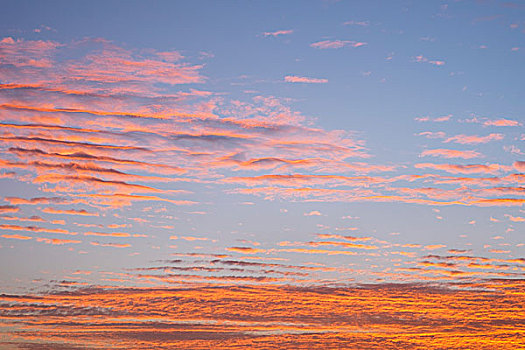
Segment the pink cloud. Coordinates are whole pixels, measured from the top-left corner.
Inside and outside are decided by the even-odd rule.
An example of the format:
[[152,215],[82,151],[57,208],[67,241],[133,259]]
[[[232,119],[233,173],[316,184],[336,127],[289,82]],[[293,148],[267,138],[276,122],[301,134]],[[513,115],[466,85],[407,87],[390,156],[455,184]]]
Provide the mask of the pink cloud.
[[525,218],[523,217],[515,217],[511,215],[507,214],[503,215],[508,218],[510,221],[517,222],[525,222]]
[[164,52],[157,52],[156,55],[160,58],[165,61],[172,62],[178,61],[184,58],[179,52],[175,51],[168,51]]
[[517,170],[521,172],[525,172],[525,161],[517,161],[513,163],[513,167]]
[[444,116],[435,118],[433,121],[438,122],[442,122],[450,120],[452,116],[451,114]]
[[487,120],[483,122],[483,125],[486,126],[519,126],[522,124],[517,121],[513,120],[505,119],[501,118],[503,119],[491,120]]
[[420,55],[415,57],[415,61],[419,63],[425,62],[426,63],[432,64],[437,66],[441,66],[445,65],[445,61],[441,60],[430,60],[422,55]]
[[426,131],[418,134],[420,136],[424,136],[427,138],[445,138],[446,136],[447,135],[443,132],[434,132]]
[[433,118],[427,117],[429,116],[421,117],[416,117],[415,120],[421,122],[426,122],[430,121],[435,122],[441,122],[448,121],[451,119],[452,115],[450,113],[449,115]]
[[[141,93],[147,96],[155,95],[158,90],[156,83],[177,84],[196,83],[203,82],[204,78],[199,73],[201,66],[174,62],[183,58],[178,52],[156,52],[150,49],[146,55],[140,55],[136,52],[129,51],[117,46],[106,40],[100,39],[87,39],[82,41],[65,44],[49,41],[36,41],[14,40],[10,38],[4,38],[0,43],[0,48],[3,54],[3,64],[13,65],[10,69],[2,70],[0,77],[5,83],[32,84],[36,86],[58,89],[62,88],[79,93],[93,92],[134,93]],[[85,44],[90,44],[92,50],[81,57],[65,61],[57,62],[55,58],[63,52],[69,52]]]
[[363,26],[369,26],[369,21],[357,21],[351,20],[343,23],[345,25],[350,25]]
[[462,173],[466,174],[479,173],[486,173],[493,174],[497,173],[501,171],[506,171],[510,170],[510,167],[497,164],[489,164],[485,165],[479,164],[464,165],[456,164],[444,164],[424,163],[414,164],[415,168],[421,169],[428,168],[432,169],[441,170],[451,173]]
[[469,159],[483,156],[479,153],[474,151],[469,150],[465,151],[449,149],[432,149],[423,151],[420,155],[421,157],[428,156],[448,158],[458,158]]
[[363,46],[367,44],[368,43],[362,42],[351,41],[335,40],[324,40],[326,41],[321,41],[313,43],[310,46],[314,48],[321,49],[338,49],[346,46],[357,47]]
[[293,30],[277,30],[279,31],[269,32],[264,32],[263,34],[265,37],[270,36],[276,37],[277,36],[284,35],[288,35],[293,33]]
[[466,135],[462,134],[450,137],[442,142],[448,143],[449,142],[453,142],[461,144],[474,144],[487,143],[491,141],[496,141],[503,140],[504,136],[503,134],[496,133],[492,133],[486,136]]
[[328,79],[320,78],[313,78],[297,76],[285,76],[285,80],[286,82],[297,83],[328,83]]

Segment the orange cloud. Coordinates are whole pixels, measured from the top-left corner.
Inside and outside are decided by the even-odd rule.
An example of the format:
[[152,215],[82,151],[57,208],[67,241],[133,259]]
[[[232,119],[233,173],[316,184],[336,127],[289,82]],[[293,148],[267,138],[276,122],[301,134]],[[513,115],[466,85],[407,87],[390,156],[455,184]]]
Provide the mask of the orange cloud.
[[78,210],[74,209],[64,210],[58,209],[51,207],[48,207],[41,209],[42,212],[50,214],[69,215],[90,216],[99,216],[99,213],[95,213],[89,212],[84,209]]
[[311,211],[307,213],[304,213],[304,216],[321,216],[322,214],[318,211]]
[[131,235],[131,234],[123,232],[113,232],[107,233],[99,232],[95,232],[89,231],[91,232],[85,232],[84,235],[87,236],[94,236],[113,237],[130,237]]
[[71,203],[69,200],[64,197],[35,197],[30,199],[26,199],[18,197],[5,197],[4,200],[5,200],[12,204],[32,205],[41,204],[48,204],[52,203],[59,204],[67,204]]
[[48,228],[37,226],[24,226],[5,224],[0,224],[0,230],[24,231],[39,232],[55,233],[59,234],[72,235],[76,235],[79,233],[75,232],[72,232],[64,229]]
[[229,247],[225,249],[229,251],[236,252],[246,254],[253,254],[265,252],[267,251],[264,249],[263,249],[248,247]]
[[518,121],[506,119],[502,118],[503,119],[491,120],[487,120],[483,122],[483,125],[486,126],[519,126],[521,125]]
[[10,239],[27,240],[33,239],[33,237],[21,235],[15,234],[11,235],[6,234],[2,235],[1,236],[1,237]]
[[47,244],[59,245],[68,244],[78,244],[83,242],[76,240],[60,239],[50,238],[38,237],[35,239],[39,242],[43,242]]
[[346,248],[361,249],[367,249],[374,250],[379,248],[377,246],[360,244],[351,243],[345,242],[323,241],[320,241],[318,242],[309,242],[303,243],[304,245],[315,246],[313,247],[320,246],[324,246],[328,245],[346,247]]
[[440,244],[437,244],[433,245],[428,245],[424,246],[424,249],[427,250],[433,250],[442,248],[446,247],[446,245]]
[[20,209],[19,207],[11,205],[0,205],[0,213],[18,212]]

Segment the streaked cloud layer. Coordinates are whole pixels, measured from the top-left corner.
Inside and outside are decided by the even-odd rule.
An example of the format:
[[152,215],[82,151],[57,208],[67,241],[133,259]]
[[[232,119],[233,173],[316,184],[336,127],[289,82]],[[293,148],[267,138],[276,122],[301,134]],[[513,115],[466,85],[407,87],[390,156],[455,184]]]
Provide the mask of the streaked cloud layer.
[[[12,29],[0,29],[0,262],[1,266],[0,347],[19,349],[131,348],[226,349],[265,348],[294,349],[367,348],[447,348],[513,349],[524,341],[521,313],[525,281],[523,119],[521,51],[523,36],[518,19],[524,8],[507,4],[392,4],[380,12],[365,3],[314,2],[299,16],[291,4],[237,4],[242,18],[253,18],[249,23],[227,11],[229,4],[160,2],[157,10],[130,3],[120,31],[108,16],[116,11],[111,4],[93,4],[106,26],[81,28],[51,14],[60,6],[51,3],[29,11],[26,25],[0,16]],[[81,24],[84,3],[66,5],[64,10]],[[14,18],[25,12],[14,2],[8,2],[8,12]],[[449,28],[452,23],[462,29],[463,38]],[[270,16],[268,10],[276,5],[281,16]],[[160,17],[146,23],[136,15]],[[203,22],[208,10],[215,15]]]

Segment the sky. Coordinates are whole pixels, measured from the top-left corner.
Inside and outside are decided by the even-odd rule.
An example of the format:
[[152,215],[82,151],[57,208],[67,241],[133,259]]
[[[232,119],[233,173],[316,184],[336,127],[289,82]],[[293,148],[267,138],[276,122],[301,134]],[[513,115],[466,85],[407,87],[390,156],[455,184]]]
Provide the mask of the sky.
[[524,97],[525,3],[497,1],[135,1],[2,1],[0,23],[0,349],[250,349],[388,349],[392,348],[516,349],[524,343],[525,263],[525,108]]

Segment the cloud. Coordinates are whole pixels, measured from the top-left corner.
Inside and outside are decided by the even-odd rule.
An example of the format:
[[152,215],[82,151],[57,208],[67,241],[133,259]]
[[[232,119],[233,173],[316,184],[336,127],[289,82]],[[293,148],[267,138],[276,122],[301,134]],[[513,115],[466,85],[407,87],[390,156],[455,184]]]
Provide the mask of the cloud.
[[523,217],[517,217],[507,214],[503,215],[508,218],[510,221],[517,222],[525,222],[525,218]]
[[89,231],[91,232],[84,232],[83,235],[88,236],[93,236],[112,237],[130,237],[131,235],[130,233],[124,232],[111,232],[107,233],[101,232],[93,232]]
[[328,79],[313,78],[297,76],[285,76],[284,80],[287,82],[296,83],[328,83]]
[[446,136],[447,135],[443,132],[435,132],[425,131],[427,132],[422,132],[417,135],[424,136],[427,138],[432,138],[430,139],[439,138],[445,138]]
[[342,23],[345,25],[350,25],[361,26],[365,27],[370,25],[369,21],[357,21],[352,20]]
[[483,199],[479,199],[472,201],[472,203],[477,205],[484,206],[520,206],[524,204],[525,203],[525,199],[517,198],[481,198]]
[[318,211],[311,211],[303,214],[305,215],[303,216],[321,216],[322,214]]
[[423,117],[416,117],[415,120],[421,122],[426,122],[430,121],[435,122],[443,122],[448,121],[451,119],[452,115],[450,113],[449,115],[441,116],[442,117],[431,118],[427,116]]
[[351,241],[368,241],[372,239],[371,237],[360,237],[350,236],[346,236],[335,234],[317,234],[316,236],[320,238],[327,239],[341,239]]
[[[205,80],[199,73],[201,66],[175,62],[183,56],[172,51],[170,56],[150,50],[148,54],[134,52],[120,48],[106,40],[94,39],[86,39],[80,42],[65,44],[48,41],[14,40],[11,38],[0,41],[0,48],[5,54],[4,64],[12,64],[14,68],[1,74],[5,83],[23,83],[34,82],[37,73],[38,84],[73,87],[78,90],[87,89],[93,92],[101,92],[109,88],[116,92],[131,93],[143,92],[149,95],[157,89],[155,83],[177,84],[198,83]],[[57,54],[74,51],[79,46],[90,47],[91,52],[81,57],[60,62],[56,61]],[[143,89],[148,85],[150,90]]]
[[420,155],[421,157],[428,156],[447,158],[458,158],[469,159],[481,157],[483,155],[475,151],[467,150],[440,149],[432,149],[423,151]]
[[432,245],[428,245],[424,246],[424,249],[427,250],[432,250],[444,248],[446,247],[446,245],[440,244],[436,244]]
[[21,235],[17,234],[3,234],[5,235],[1,235],[1,237],[9,239],[27,240],[30,240],[34,238],[30,236]]
[[347,40],[324,40],[326,41],[321,41],[313,43],[310,46],[317,49],[337,49],[342,48],[346,46],[354,47],[358,47],[363,46],[368,44],[364,42],[349,41]]
[[257,248],[247,247],[229,247],[225,249],[228,251],[230,251],[245,254],[253,254],[265,252],[267,250]]
[[19,207],[11,205],[0,205],[0,213],[18,212],[20,209]]
[[34,180],[35,183],[58,183],[60,186],[58,192],[74,192],[78,191],[83,192],[75,185],[86,185],[91,186],[91,189],[108,187],[106,188],[112,188],[116,191],[120,191],[124,193],[141,193],[162,192],[161,190],[147,186],[127,183],[122,181],[115,181],[105,180],[92,176],[78,176],[55,174],[38,175]]
[[523,125],[517,121],[508,119],[501,118],[503,119],[491,120],[487,120],[483,122],[483,125],[486,126],[518,126]]
[[[182,349],[191,349],[202,343],[217,349],[233,347],[240,343],[244,348],[256,347],[262,344],[281,349],[303,348],[318,349],[355,347],[381,349],[402,345],[406,349],[454,347],[490,347],[504,337],[507,343],[519,343],[520,319],[514,310],[519,304],[515,294],[522,291],[522,282],[499,279],[491,282],[465,283],[454,288],[428,283],[397,283],[369,284],[347,287],[303,286],[299,287],[259,284],[256,288],[249,285],[208,287],[204,285],[187,288],[159,288],[150,286],[139,288],[106,288],[98,286],[72,287],[68,292],[37,295],[2,295],[2,314],[8,311],[17,333],[15,338],[9,335],[1,340],[6,347],[73,349],[114,346],[115,341],[132,349],[167,348],[175,344]],[[177,280],[178,274],[170,276],[142,275],[142,279]],[[356,310],[350,318],[347,311],[351,308]],[[198,278],[197,274],[182,278]],[[409,331],[417,326],[419,332]],[[77,339],[73,346],[70,339]],[[286,315],[285,319],[275,315]]]
[[320,246],[336,246],[355,249],[360,249],[373,250],[378,249],[378,247],[373,245],[369,245],[352,243],[346,242],[324,241],[315,241],[317,242],[312,242],[298,243],[301,245],[306,245],[315,247]]
[[48,158],[67,159],[91,162],[113,163],[122,166],[132,166],[157,173],[168,174],[183,173],[186,171],[182,168],[168,165],[143,162],[136,160],[122,159],[82,152],[64,153],[59,153],[55,152],[49,153],[39,149],[28,149],[13,147],[8,150],[22,157],[39,157]]
[[81,241],[77,240],[62,239],[50,238],[40,237],[36,237],[36,241],[41,242],[43,242],[47,244],[57,245],[72,244],[77,244],[82,243]]
[[175,239],[173,240],[180,239],[188,241],[206,241],[210,239],[206,237],[182,236],[170,236],[170,239]]
[[517,170],[521,172],[525,172],[525,161],[516,161],[513,163],[513,167]]
[[282,35],[288,35],[293,33],[293,30],[276,30],[278,31],[270,32],[265,32],[262,34],[266,37],[271,36],[276,37]]
[[[396,177],[392,178],[371,176],[353,176],[331,175],[314,175],[292,174],[276,174],[272,175],[265,175],[250,177],[231,177],[222,181],[229,183],[241,183],[250,186],[267,184],[265,185],[277,185],[291,187],[316,186],[317,185],[332,187],[341,186],[362,186],[367,187],[375,184],[379,185],[397,181],[404,178],[402,177]],[[370,169],[358,169],[364,172],[371,171],[380,168],[371,166]]]
[[49,228],[38,226],[23,226],[7,224],[0,224],[0,230],[19,231],[30,232],[41,232],[61,234],[70,235],[76,235],[79,233],[68,231],[70,230],[55,228]]
[[357,253],[352,251],[329,250],[325,249],[317,249],[295,248],[288,248],[286,249],[280,249],[277,251],[282,252],[296,253],[307,254],[312,254],[333,255],[357,255]]
[[0,139],[8,143],[14,143],[35,144],[39,145],[48,143],[49,144],[56,144],[71,147],[78,147],[78,146],[90,149],[92,148],[97,149],[113,149],[120,150],[143,151],[150,151],[144,147],[122,146],[118,146],[106,144],[95,144],[84,142],[65,141],[61,140],[51,139],[36,137],[0,137]]
[[451,173],[455,174],[460,173],[466,174],[479,173],[496,174],[502,171],[506,171],[510,170],[510,167],[497,164],[485,164],[487,165],[479,164],[462,165],[460,164],[445,164],[423,163],[419,163],[414,165],[415,168],[422,169],[428,168],[445,171]]
[[503,140],[504,136],[503,134],[496,133],[492,133],[486,136],[466,135],[463,134],[450,137],[442,142],[448,143],[449,142],[453,142],[461,144],[478,144],[487,143],[493,141],[498,141]]
[[423,62],[438,66],[442,66],[445,65],[445,61],[443,60],[431,60],[427,58],[422,55],[418,55],[420,56],[415,56],[415,62],[421,63]]
[[94,246],[108,247],[123,248],[127,248],[132,246],[129,244],[123,243],[125,244],[117,243],[102,243],[97,241],[93,241],[89,243]]
[[99,213],[97,213],[89,212],[84,209],[77,210],[75,209],[64,210],[58,209],[51,207],[48,207],[41,209],[42,212],[50,214],[67,215],[91,216],[99,216]]
[[4,200],[8,201],[9,203],[17,205],[18,204],[26,205],[49,204],[53,203],[54,204],[69,204],[74,202],[64,197],[36,197],[29,199],[22,198],[18,197],[4,197]]

